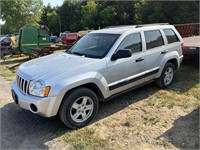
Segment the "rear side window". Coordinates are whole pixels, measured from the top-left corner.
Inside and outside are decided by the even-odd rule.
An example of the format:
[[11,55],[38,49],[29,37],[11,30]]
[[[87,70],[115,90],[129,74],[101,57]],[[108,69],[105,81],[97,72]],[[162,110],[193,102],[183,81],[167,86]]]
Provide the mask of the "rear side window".
[[124,39],[119,46],[117,50],[124,49],[130,49],[132,53],[134,53],[142,51],[142,45],[140,33],[137,33],[129,35],[128,36],[124,38]]
[[172,43],[180,41],[179,40],[177,36],[173,30],[171,29],[165,29],[163,30],[167,38],[169,44]]
[[146,45],[147,49],[149,49],[157,47],[164,45],[164,42],[161,34],[159,30],[156,30],[152,31],[145,31],[144,33],[146,41]]

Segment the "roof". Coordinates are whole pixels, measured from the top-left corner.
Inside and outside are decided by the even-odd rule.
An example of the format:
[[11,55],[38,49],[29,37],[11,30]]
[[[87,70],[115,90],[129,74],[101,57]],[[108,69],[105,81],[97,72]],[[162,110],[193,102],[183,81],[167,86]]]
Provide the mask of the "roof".
[[109,27],[102,29],[91,32],[94,33],[102,33],[117,34],[121,34],[127,31],[136,27],[137,26],[117,26],[115,27]]
[[160,24],[154,24],[138,25],[129,25],[125,26],[127,25],[117,26],[113,26],[98,30],[91,32],[92,33],[101,33],[116,34],[122,34],[128,31],[133,30],[148,29],[146,28],[151,29],[156,29],[162,27],[167,27],[172,26],[167,24],[162,23]]

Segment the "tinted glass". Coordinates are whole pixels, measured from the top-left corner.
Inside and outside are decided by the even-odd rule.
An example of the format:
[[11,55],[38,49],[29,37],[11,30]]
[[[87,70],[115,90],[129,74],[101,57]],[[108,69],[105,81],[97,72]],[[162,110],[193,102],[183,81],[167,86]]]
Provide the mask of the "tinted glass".
[[67,53],[71,54],[84,56],[86,57],[97,58],[101,58],[105,57],[105,56],[108,52],[112,46],[118,38],[121,35],[119,34],[113,34],[95,33],[90,33],[92,34],[88,34],[81,38]]
[[118,48],[118,50],[126,49],[130,49],[132,53],[134,53],[142,51],[142,45],[140,33],[135,33],[137,34],[132,34],[127,36],[122,42]]
[[145,36],[147,49],[149,49],[161,46],[162,45],[164,45],[164,42],[161,34],[160,31],[156,30],[152,31],[146,31],[144,32]]
[[169,43],[173,43],[179,41],[178,37],[176,35],[172,29],[165,29],[163,30],[167,38],[168,42]]

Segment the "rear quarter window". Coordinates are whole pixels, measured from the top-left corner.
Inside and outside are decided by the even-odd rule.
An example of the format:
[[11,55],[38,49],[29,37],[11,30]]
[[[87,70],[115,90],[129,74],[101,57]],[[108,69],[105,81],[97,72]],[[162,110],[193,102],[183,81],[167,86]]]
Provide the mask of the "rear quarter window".
[[176,34],[175,33],[172,29],[163,29],[163,30],[165,34],[169,44],[172,43],[179,42],[180,41]]
[[146,31],[144,32],[146,43],[147,50],[153,48],[158,47],[164,45],[164,43],[163,38],[159,30],[154,30],[152,31]]

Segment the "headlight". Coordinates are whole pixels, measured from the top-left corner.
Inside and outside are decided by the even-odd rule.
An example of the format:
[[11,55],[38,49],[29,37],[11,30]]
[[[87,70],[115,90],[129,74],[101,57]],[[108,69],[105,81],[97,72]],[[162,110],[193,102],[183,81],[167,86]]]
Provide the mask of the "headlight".
[[29,85],[29,94],[42,97],[47,97],[49,93],[50,89],[50,86],[45,86],[45,85],[44,81],[40,80],[36,81],[31,81]]

